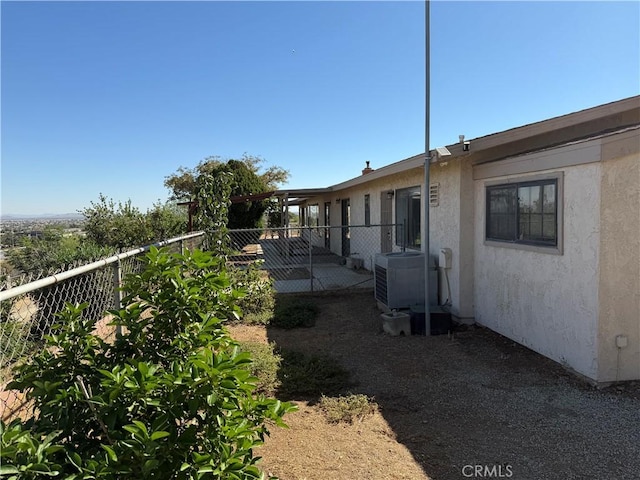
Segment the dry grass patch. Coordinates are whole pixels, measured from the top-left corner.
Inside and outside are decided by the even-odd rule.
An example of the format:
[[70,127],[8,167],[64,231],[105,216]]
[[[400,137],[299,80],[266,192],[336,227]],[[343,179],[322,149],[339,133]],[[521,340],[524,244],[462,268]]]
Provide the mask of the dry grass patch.
[[377,404],[369,397],[363,394],[350,394],[345,396],[332,397],[322,396],[319,403],[321,409],[330,423],[336,423],[345,422],[351,424],[356,420],[362,421],[366,417],[373,414],[377,409]]

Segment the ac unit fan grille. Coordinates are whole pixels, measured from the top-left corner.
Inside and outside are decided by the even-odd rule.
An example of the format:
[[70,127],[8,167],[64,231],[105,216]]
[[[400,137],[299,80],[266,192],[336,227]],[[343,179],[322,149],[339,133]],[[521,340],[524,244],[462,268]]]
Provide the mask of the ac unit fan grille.
[[379,301],[386,305],[388,296],[387,293],[387,269],[384,268],[378,265],[375,265],[375,298]]

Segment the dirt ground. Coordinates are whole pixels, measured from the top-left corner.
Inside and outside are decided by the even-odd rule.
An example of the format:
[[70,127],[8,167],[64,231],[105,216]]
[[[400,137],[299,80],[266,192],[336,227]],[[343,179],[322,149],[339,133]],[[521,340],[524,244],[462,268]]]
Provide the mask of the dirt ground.
[[314,327],[294,330],[243,326],[232,327],[232,333],[237,340],[274,342],[281,347],[311,353],[324,353],[336,358],[351,374],[350,393],[363,393],[373,397],[379,408],[375,414],[353,424],[330,424],[325,420],[314,399],[294,399],[300,410],[284,417],[290,429],[274,428],[265,445],[257,450],[263,470],[284,480],[405,479],[457,480],[466,478],[561,479],[640,479],[640,383],[636,382],[602,390],[595,389],[566,371],[559,365],[484,328],[471,327],[454,335],[393,337],[382,332],[380,315],[371,291],[353,293],[346,292],[312,297],[322,310]]

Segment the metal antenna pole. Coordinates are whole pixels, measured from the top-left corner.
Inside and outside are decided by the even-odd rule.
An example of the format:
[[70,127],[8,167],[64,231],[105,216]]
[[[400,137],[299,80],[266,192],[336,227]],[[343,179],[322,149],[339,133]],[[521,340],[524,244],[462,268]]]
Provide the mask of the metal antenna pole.
[[425,277],[425,335],[430,335],[430,326],[431,322],[430,313],[430,284],[429,280],[430,266],[430,245],[429,204],[430,166],[431,161],[430,145],[430,1],[426,0],[425,5],[425,47],[426,75],[425,80],[426,84],[425,95],[425,154],[424,177],[423,207],[424,213],[424,243],[425,265],[424,273]]

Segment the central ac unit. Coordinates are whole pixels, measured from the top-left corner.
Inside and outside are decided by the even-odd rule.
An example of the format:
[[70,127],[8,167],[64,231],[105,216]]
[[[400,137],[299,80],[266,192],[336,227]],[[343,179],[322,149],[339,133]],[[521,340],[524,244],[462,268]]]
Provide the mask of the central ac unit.
[[[415,305],[424,304],[425,292],[425,278],[424,274],[425,264],[424,252],[393,252],[376,255],[374,272],[375,280],[375,298],[389,309],[407,309]],[[437,305],[437,270],[433,264],[429,272],[430,305]]]

